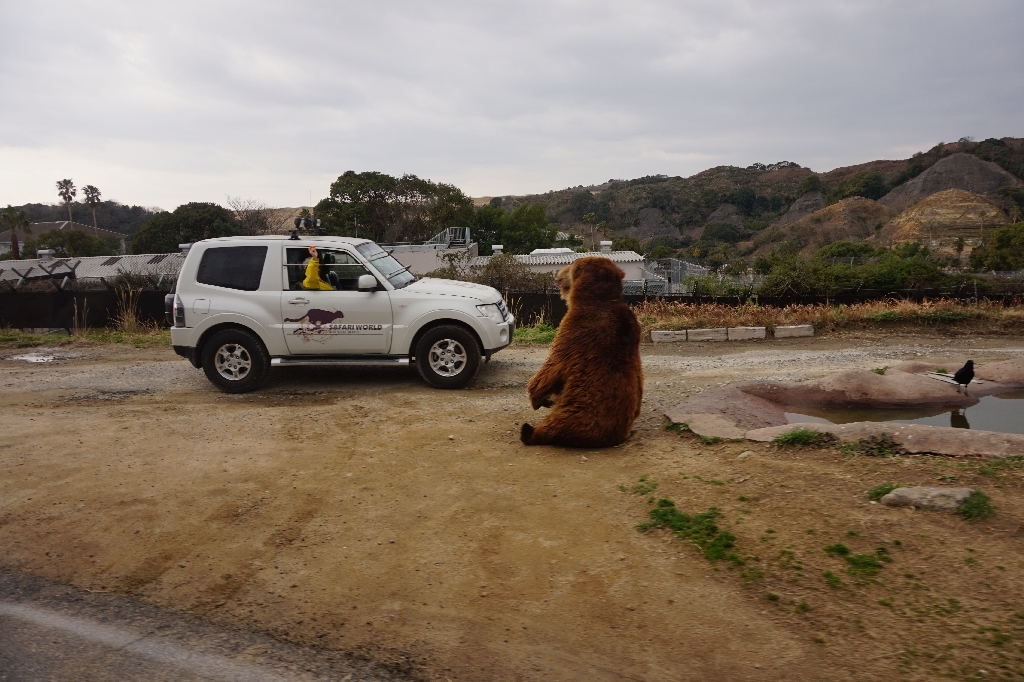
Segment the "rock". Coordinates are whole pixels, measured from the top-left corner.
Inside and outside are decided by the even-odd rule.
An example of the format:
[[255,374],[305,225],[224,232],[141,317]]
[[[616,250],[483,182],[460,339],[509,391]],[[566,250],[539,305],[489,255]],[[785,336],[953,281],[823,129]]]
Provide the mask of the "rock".
[[813,337],[813,325],[790,325],[788,326],[776,326],[773,331],[774,338],[790,338]]
[[970,407],[978,402],[977,397],[956,392],[955,388],[927,377],[890,370],[883,376],[868,370],[850,370],[812,381],[804,382],[750,382],[739,385],[740,390],[767,400],[790,406],[890,408],[916,408],[930,405],[954,407]]
[[[710,437],[715,436],[723,438],[741,438],[747,430],[772,426],[783,425],[787,423],[784,410],[781,406],[771,402],[743,392],[733,385],[702,392],[688,398],[664,413],[667,418],[676,423],[687,423],[696,434]],[[716,416],[718,421],[707,419]]]
[[921,200],[942,190],[957,189],[969,191],[994,199],[1000,186],[1023,186],[1023,182],[993,162],[988,162],[968,153],[956,153],[942,159],[913,179],[897,187],[880,199],[879,203],[896,212],[902,211]]
[[737,455],[737,459],[744,459],[749,457],[755,454],[753,451],[747,450],[746,450]]
[[918,508],[940,511],[955,511],[969,498],[974,490],[968,488],[916,487],[905,487],[895,489],[881,498],[880,502],[885,505],[892,506],[912,506]]
[[814,190],[807,192],[796,200],[789,209],[773,226],[783,227],[812,214],[825,207],[822,194],[820,190]]
[[693,329],[687,330],[687,341],[724,341],[728,339],[727,328],[716,328],[714,329]]
[[654,330],[650,332],[652,343],[663,343],[685,341],[687,340],[687,330]]
[[907,453],[925,453],[958,456],[975,455],[1002,457],[1024,453],[1024,435],[967,429],[887,422],[855,422],[846,424],[796,423],[750,430],[745,435],[746,439],[758,442],[771,442],[775,438],[798,428],[830,433],[843,442],[857,442],[862,439],[888,437]]
[[665,236],[677,238],[680,236],[679,230],[668,221],[659,209],[648,207],[639,211],[634,225],[629,226],[625,231],[626,235],[642,240],[657,236]]
[[745,340],[766,339],[766,327],[734,327],[732,328],[727,328],[727,339],[731,341],[740,340]]
[[742,215],[738,208],[734,205],[726,203],[722,203],[707,217],[706,224],[717,223],[727,223],[739,228],[743,229]]
[[951,189],[935,193],[914,205],[892,220],[874,239],[875,243],[898,243],[917,241],[931,248],[942,246],[948,251],[953,251],[956,238],[963,237],[967,246],[974,246],[983,228],[999,227],[1010,223],[1008,216],[985,197],[959,189]]
[[975,371],[975,377],[1007,386],[1024,387],[1024,359],[1015,359],[976,366]]

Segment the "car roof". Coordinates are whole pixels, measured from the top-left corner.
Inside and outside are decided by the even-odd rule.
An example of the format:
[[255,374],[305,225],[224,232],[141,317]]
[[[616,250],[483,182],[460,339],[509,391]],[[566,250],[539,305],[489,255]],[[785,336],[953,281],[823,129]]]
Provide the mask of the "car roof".
[[[300,235],[298,241],[304,243],[315,243],[359,245],[370,243],[370,240],[363,238],[332,236],[306,235]],[[260,236],[237,236],[214,238],[203,240],[196,243],[216,243],[250,241],[294,241],[289,235],[262,235]]]

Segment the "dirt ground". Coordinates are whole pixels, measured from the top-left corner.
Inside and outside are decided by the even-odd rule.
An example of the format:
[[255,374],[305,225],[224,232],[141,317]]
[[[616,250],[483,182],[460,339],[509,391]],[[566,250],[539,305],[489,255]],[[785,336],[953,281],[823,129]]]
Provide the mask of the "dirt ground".
[[[545,359],[546,347],[512,347],[496,355],[469,391],[445,392],[427,388],[411,370],[280,369],[257,394],[223,395],[169,349],[79,344],[53,349],[65,357],[47,365],[0,360],[0,566],[98,591],[113,591],[296,643],[349,651],[429,680],[731,680],[1018,679],[1024,676],[1024,464],[921,456],[882,458],[736,442],[709,443],[665,430],[662,411],[697,390],[752,378],[803,379],[851,368],[878,368],[911,358],[954,365],[971,356],[979,363],[1024,356],[1024,343],[1017,337],[859,336],[784,341],[644,346],[645,410],[632,439],[607,451],[521,446],[518,424],[539,419],[525,397],[524,384]],[[965,522],[954,515],[891,509],[868,501],[865,491],[885,481],[978,487],[991,496],[998,513],[982,522]],[[696,547],[664,531],[638,532],[656,498],[665,497],[688,513],[720,508],[719,526],[733,533],[742,565],[707,561]],[[823,551],[836,542],[862,554],[881,548],[893,559],[872,575],[851,575],[843,558]],[[5,347],[2,359],[25,351]]]

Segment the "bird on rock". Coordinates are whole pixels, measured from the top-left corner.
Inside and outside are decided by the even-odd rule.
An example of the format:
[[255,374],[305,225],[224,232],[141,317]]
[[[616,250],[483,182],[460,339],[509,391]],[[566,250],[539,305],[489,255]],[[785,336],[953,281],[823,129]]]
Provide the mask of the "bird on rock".
[[974,379],[974,365],[973,360],[968,360],[965,365],[952,376],[957,384],[957,389],[959,394],[961,384],[964,388],[964,393],[967,394],[967,385]]

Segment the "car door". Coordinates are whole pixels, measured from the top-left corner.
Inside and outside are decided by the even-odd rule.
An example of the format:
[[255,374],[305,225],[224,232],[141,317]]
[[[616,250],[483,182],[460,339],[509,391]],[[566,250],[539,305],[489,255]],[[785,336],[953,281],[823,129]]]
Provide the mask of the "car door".
[[357,291],[357,283],[360,275],[371,274],[354,255],[341,248],[317,247],[323,262],[330,253],[335,263],[321,266],[322,280],[331,284],[332,290],[306,290],[302,286],[309,258],[308,246],[296,247],[287,246],[285,250],[284,281],[286,289],[282,294],[282,327],[289,352],[295,354],[343,355],[348,354],[386,354],[390,348],[393,321],[389,292],[380,284],[374,291]]

